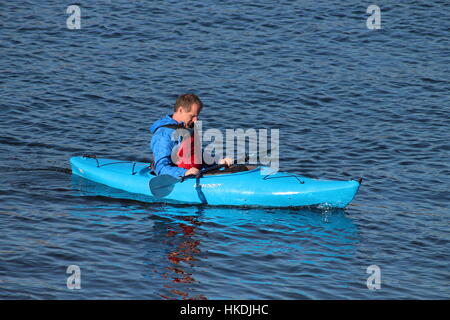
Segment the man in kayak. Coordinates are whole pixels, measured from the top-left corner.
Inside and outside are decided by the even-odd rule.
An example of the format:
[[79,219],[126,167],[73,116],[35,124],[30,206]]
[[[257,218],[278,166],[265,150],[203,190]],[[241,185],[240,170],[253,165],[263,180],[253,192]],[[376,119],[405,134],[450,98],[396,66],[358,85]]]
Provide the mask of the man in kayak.
[[[195,94],[182,94],[177,99],[174,108],[174,113],[163,118],[155,122],[149,129],[153,135],[150,146],[154,156],[153,169],[157,175],[164,174],[168,174],[176,177],[193,174],[194,175],[198,174],[200,169],[204,167],[202,159],[201,148],[195,142],[196,135],[192,134],[188,136],[181,137],[174,139],[174,131],[180,129],[192,129],[195,123],[198,119],[203,106],[201,101]],[[223,158],[219,163],[228,166],[232,164],[231,158]],[[175,150],[178,161],[173,161],[172,156]]]

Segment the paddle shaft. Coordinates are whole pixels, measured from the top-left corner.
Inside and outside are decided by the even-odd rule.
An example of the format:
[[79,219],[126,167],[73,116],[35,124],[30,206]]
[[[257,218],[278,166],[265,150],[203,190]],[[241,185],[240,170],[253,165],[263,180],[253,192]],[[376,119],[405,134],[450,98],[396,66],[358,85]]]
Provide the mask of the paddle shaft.
[[[182,182],[187,179],[190,178],[199,178],[204,174],[208,172],[220,169],[226,166],[226,164],[218,164],[211,167],[206,168],[202,170],[196,175],[193,174],[181,177],[180,180],[180,182]],[[244,162],[248,160],[249,158],[249,156],[245,156],[245,157],[239,159],[235,162],[245,161]]]

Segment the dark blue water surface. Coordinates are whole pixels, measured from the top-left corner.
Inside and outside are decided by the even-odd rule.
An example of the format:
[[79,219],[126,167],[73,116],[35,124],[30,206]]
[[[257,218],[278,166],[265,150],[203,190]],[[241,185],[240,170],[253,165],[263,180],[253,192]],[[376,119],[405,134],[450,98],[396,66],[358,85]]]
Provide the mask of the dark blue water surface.
[[[0,1],[0,180],[0,298],[5,299],[337,299],[450,299],[449,166],[450,19],[447,1],[376,1],[381,10],[381,30],[369,30],[366,25],[368,2],[349,1],[81,1],[81,30],[69,30],[66,25],[68,1]],[[340,179],[365,178],[356,199],[344,210],[224,208],[140,202],[124,195],[112,199],[105,188],[71,176],[69,157],[93,152],[100,157],[128,160],[149,161],[151,155],[148,148],[150,124],[168,113],[178,94],[192,91],[200,96],[205,106],[201,116],[204,128],[280,128],[280,170],[316,177]],[[66,285],[68,265],[78,265],[81,270],[81,290],[69,290]],[[381,290],[368,290],[366,268],[375,264],[381,269]]]

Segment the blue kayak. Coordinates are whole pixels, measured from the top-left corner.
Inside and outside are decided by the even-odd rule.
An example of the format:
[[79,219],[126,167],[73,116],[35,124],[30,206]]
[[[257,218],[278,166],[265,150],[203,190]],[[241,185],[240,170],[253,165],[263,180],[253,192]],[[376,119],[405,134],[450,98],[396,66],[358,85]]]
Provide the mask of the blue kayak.
[[[164,201],[180,203],[237,206],[293,207],[314,206],[340,208],[345,208],[352,200],[360,187],[360,181],[351,180],[347,181],[323,180],[314,179],[295,174],[283,172],[277,172],[265,166],[236,165],[224,170],[218,170],[204,175],[199,178],[192,178],[173,182],[168,191],[162,198],[156,198],[150,187],[152,179],[157,177],[152,173],[148,163],[88,157],[72,157],[70,161],[73,174],[95,182],[132,193],[149,196],[156,201]],[[167,189],[167,185],[162,187]]]

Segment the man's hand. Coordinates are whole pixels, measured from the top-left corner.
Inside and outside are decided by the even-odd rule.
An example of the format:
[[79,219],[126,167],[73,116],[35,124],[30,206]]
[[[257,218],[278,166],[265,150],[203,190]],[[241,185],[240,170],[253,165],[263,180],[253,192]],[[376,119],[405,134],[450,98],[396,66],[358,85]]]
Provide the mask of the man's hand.
[[191,175],[195,175],[199,174],[200,170],[194,167],[192,168],[191,168],[185,172],[185,176]]
[[224,164],[228,167],[229,167],[233,164],[233,160],[230,158],[224,158],[220,160],[219,163],[220,164]]

